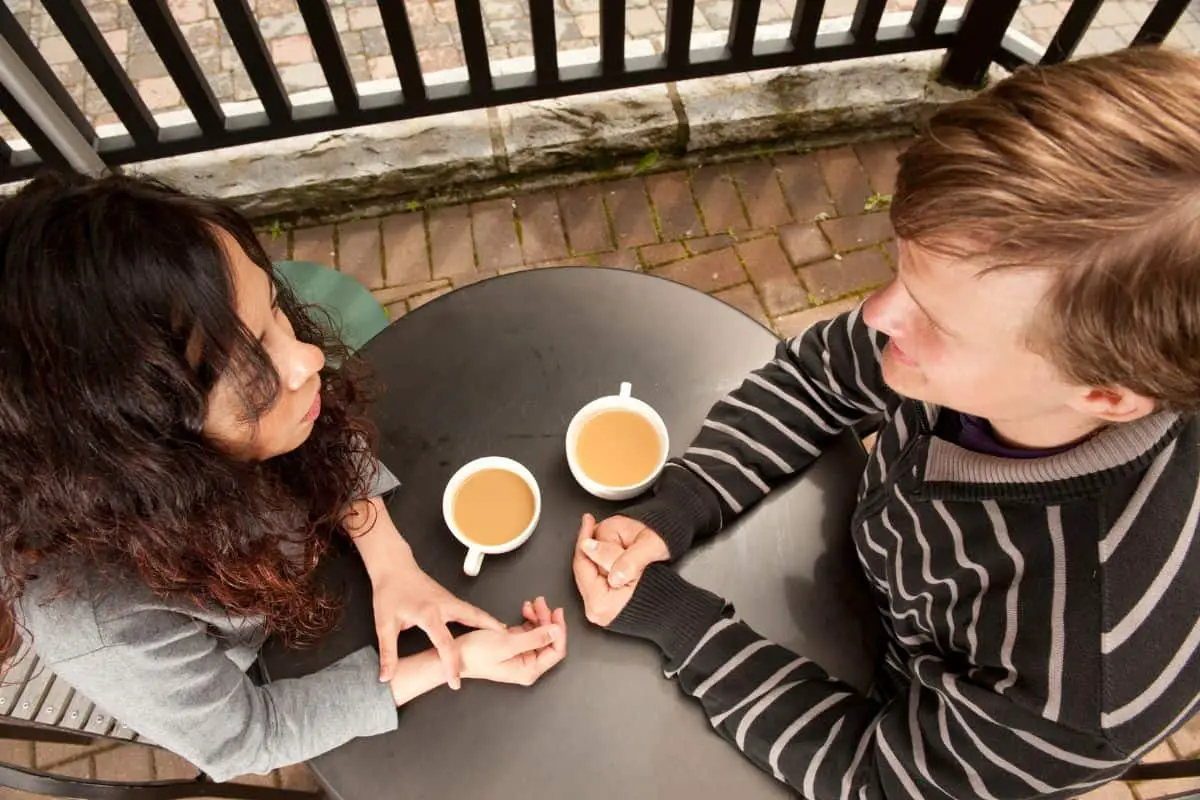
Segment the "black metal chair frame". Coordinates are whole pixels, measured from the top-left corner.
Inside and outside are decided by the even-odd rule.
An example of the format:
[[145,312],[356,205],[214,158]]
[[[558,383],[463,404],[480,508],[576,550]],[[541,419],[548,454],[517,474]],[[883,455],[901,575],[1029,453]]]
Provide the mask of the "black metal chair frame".
[[[214,782],[201,772],[192,780],[174,780],[139,782],[122,782],[76,778],[0,762],[0,786],[45,796],[94,800],[175,800],[185,798],[222,798],[228,800],[317,800],[324,796],[319,792],[277,788],[243,784]],[[0,718],[0,739],[35,742],[87,745],[106,740],[128,744],[126,740],[67,731],[52,726]]]

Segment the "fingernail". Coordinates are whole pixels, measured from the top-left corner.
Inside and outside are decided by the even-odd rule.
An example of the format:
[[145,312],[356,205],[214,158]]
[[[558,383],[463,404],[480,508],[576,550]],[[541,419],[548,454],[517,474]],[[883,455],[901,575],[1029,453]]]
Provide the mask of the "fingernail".
[[544,596],[539,596],[536,598],[537,602],[544,603],[545,603],[545,599]]
[[582,546],[585,552],[594,553],[598,547],[598,543],[593,539],[588,539],[584,541]]
[[621,587],[627,582],[627,578],[623,572],[617,571],[610,574],[609,579],[610,585],[614,587]]
[[558,630],[555,626],[547,628],[548,637],[552,640],[558,638]]

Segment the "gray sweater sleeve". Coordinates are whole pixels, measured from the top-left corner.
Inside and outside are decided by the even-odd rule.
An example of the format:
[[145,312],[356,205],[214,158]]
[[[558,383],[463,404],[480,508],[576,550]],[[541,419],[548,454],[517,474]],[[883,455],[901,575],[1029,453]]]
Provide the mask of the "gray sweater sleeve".
[[[84,695],[150,741],[181,756],[219,782],[246,773],[263,773],[320,755],[356,737],[374,735],[396,729],[398,717],[389,685],[378,683],[379,658],[373,647],[362,648],[327,668],[303,677],[256,686],[222,648],[224,643],[206,623],[153,597],[147,589],[137,584],[107,587],[101,592],[57,596],[53,579],[29,582],[20,604],[23,623],[33,636],[32,647],[52,669]],[[368,494],[372,497],[386,494],[400,485],[384,464],[376,461]],[[231,636],[238,636],[237,625],[225,617],[216,624],[232,626]],[[254,625],[244,619],[245,631]]]
[[219,782],[246,773],[263,773],[322,754],[355,737],[373,735],[396,729],[398,718],[389,686],[378,682],[378,655],[369,647],[357,651],[329,667],[302,678],[257,686],[224,654],[204,623],[169,609],[142,607],[102,620],[85,600],[59,600],[44,605],[22,603],[27,626],[34,634],[34,649],[71,685],[147,739],[183,757]]

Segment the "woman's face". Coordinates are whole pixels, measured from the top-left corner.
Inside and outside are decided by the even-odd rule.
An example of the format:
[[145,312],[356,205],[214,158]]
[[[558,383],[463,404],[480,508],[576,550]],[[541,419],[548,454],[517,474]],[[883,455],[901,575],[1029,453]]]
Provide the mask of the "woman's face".
[[222,231],[218,234],[226,253],[232,276],[237,313],[248,331],[260,341],[279,377],[279,391],[269,408],[257,417],[248,409],[238,382],[246,378],[230,368],[223,373],[210,394],[204,426],[204,433],[223,449],[238,458],[261,461],[295,450],[308,438],[321,409],[319,374],[324,365],[324,355],[318,347],[298,340],[287,317],[276,304],[273,283],[268,275],[250,259],[233,237]]

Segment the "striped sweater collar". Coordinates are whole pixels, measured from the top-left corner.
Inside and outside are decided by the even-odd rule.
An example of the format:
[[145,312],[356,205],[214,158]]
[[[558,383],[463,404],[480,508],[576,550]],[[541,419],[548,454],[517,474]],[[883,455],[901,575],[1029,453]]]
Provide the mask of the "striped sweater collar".
[[[1178,436],[1186,420],[1177,413],[1161,412],[1137,421],[1109,427],[1074,448],[1041,458],[1016,460],[973,452],[943,439],[930,435],[925,436],[922,483],[956,485],[962,487],[991,487],[1001,494],[1008,494],[1007,488],[1025,495],[1030,488],[1056,486],[1072,494],[1092,489],[1144,468],[1165,445]],[[926,405],[921,411],[924,433],[931,431],[940,409]]]

